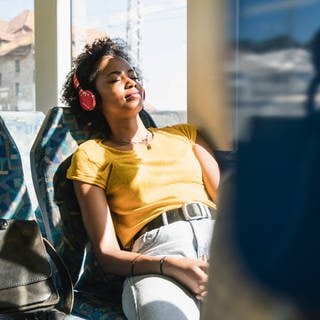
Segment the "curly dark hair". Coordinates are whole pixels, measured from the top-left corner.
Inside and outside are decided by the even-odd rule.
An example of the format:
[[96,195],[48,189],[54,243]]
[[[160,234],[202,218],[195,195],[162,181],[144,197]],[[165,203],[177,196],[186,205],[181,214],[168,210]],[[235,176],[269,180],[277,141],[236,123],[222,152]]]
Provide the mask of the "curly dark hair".
[[[105,38],[96,39],[93,43],[85,45],[84,50],[73,62],[72,70],[68,74],[62,90],[62,102],[71,107],[71,110],[76,117],[78,123],[81,129],[88,131],[90,136],[98,136],[109,137],[111,133],[109,126],[102,113],[101,108],[101,103],[102,101],[95,84],[96,77],[98,73],[98,67],[102,57],[109,55],[115,57],[120,57],[132,64],[132,60],[129,54],[128,46],[126,42],[119,38],[113,39],[107,37]],[[73,76],[75,72],[80,85],[83,90],[90,90],[94,93],[96,100],[96,107],[91,111],[85,111],[80,105],[78,91],[73,84]],[[138,74],[140,74],[139,70],[136,70]]]

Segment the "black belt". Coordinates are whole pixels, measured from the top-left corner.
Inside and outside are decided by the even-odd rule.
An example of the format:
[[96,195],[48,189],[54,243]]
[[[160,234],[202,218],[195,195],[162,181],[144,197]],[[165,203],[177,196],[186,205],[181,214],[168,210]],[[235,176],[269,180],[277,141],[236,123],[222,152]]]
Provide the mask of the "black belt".
[[201,203],[195,202],[190,203],[186,203],[181,207],[170,210],[164,212],[154,219],[147,224],[140,230],[137,233],[134,237],[134,241],[140,237],[140,236],[149,231],[174,222],[181,221],[186,221],[204,219],[212,219],[216,216],[216,211],[212,208],[205,205]]

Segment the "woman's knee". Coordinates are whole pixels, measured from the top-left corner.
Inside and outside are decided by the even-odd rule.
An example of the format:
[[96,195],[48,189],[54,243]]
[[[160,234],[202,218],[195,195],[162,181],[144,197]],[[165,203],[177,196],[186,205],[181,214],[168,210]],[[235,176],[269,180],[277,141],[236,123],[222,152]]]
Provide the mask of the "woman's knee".
[[151,320],[149,319],[158,320],[197,320],[200,318],[199,303],[190,292],[172,280],[166,277],[154,275],[141,276],[131,277],[126,280],[124,286],[122,300],[124,313],[129,320]]

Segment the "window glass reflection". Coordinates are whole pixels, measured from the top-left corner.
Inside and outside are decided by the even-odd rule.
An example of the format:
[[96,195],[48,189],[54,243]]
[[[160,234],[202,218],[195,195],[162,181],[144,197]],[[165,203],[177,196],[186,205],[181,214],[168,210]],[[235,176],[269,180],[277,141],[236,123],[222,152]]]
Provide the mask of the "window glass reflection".
[[[307,96],[308,88],[314,76],[315,70],[311,52],[311,44],[320,28],[319,16],[320,8],[320,0],[286,1],[271,1],[267,2],[254,0],[235,0],[233,4],[234,20],[236,24],[233,28],[235,55],[233,59],[234,69],[232,84],[234,88],[234,104],[237,109],[237,121],[240,135],[244,134],[246,121],[249,116],[259,115],[272,116],[300,116],[305,114],[307,101],[310,97]],[[320,101],[320,95],[314,90],[314,101]]]

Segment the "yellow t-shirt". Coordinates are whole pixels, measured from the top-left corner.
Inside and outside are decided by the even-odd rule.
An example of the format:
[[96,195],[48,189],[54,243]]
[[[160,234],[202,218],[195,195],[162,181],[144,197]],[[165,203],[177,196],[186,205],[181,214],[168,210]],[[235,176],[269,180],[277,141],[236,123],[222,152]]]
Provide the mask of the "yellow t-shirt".
[[192,149],[196,138],[196,128],[188,123],[164,128],[151,128],[153,135],[150,150],[143,146],[137,150],[121,151],[103,144],[101,140],[96,139],[87,141],[80,145],[73,156],[71,165],[67,172],[67,178],[84,182],[98,186],[105,190],[109,206],[112,213],[116,233],[124,248],[130,248],[134,235],[146,224],[164,211],[179,207],[184,203],[190,201],[200,201],[215,209],[215,205],[210,199],[205,189],[200,165],[195,156]]

